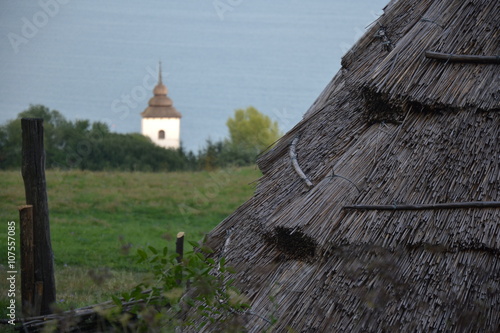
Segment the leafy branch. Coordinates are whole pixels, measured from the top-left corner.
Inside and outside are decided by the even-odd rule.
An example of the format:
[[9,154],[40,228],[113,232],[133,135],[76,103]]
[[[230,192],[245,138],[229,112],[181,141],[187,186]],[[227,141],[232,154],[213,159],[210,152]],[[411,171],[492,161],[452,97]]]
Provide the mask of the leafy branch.
[[[107,319],[128,331],[146,332],[159,331],[169,331],[186,327],[193,327],[200,329],[208,324],[215,325],[220,331],[241,331],[242,325],[237,318],[249,307],[246,297],[234,286],[234,280],[229,276],[235,272],[231,267],[227,266],[224,257],[217,261],[208,256],[213,251],[207,247],[190,242],[193,247],[193,251],[186,253],[180,262],[177,253],[170,253],[167,247],[159,250],[151,246],[146,249],[138,249],[137,254],[139,263],[146,263],[153,276],[141,282],[129,292],[122,293],[121,298],[117,297],[113,299],[119,311],[115,311]],[[123,302],[129,302],[135,300],[133,308],[126,309],[122,307]],[[129,315],[124,318],[124,311]]]

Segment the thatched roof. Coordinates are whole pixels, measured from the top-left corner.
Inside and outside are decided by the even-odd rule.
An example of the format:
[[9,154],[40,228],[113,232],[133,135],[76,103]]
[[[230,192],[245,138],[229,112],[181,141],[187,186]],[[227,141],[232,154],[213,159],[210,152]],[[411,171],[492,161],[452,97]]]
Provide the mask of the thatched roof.
[[[251,313],[264,317],[275,316],[278,320],[273,330],[284,333],[289,327],[298,332],[400,331],[404,332],[467,331],[495,332],[500,329],[500,87],[500,65],[494,62],[500,52],[500,3],[496,1],[462,1],[458,0],[410,1],[391,1],[384,13],[343,58],[341,69],[300,122],[257,162],[263,174],[254,196],[208,235],[208,245],[238,270],[237,280],[251,303]],[[269,325],[257,316],[246,316],[248,332],[260,332]],[[425,57],[425,51],[452,54],[447,61]],[[472,62],[454,62],[456,55],[481,56]]]
[[[500,78],[496,69],[500,61],[500,5],[498,1],[426,1],[394,1],[386,8],[386,12],[367,33],[342,59],[343,68],[351,73],[349,79],[351,83],[359,82],[391,99],[436,106],[465,108],[469,106],[485,110],[500,109]],[[486,57],[496,57],[496,61],[491,58],[491,64],[475,66],[468,63],[445,63],[427,58],[426,51],[437,52],[447,55],[472,55]],[[379,52],[384,48],[391,52]],[[380,42],[388,43],[382,46]]]

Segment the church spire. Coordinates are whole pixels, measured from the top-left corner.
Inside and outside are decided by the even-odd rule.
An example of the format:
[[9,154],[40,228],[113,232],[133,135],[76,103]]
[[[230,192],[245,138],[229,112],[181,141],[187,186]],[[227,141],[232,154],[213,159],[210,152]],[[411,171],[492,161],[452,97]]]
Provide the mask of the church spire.
[[167,87],[163,84],[162,79],[162,70],[161,61],[160,59],[159,63],[158,82],[156,86],[153,91],[155,96],[158,95],[162,95],[166,96],[168,92],[168,91]]
[[159,71],[158,80],[158,84],[162,84],[162,74],[161,59],[159,62]]

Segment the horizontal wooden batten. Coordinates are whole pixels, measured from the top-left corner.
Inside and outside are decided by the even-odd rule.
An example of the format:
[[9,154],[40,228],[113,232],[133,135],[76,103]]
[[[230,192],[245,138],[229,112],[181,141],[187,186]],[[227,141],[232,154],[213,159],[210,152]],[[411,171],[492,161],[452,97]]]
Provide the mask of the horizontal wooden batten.
[[444,209],[453,209],[476,208],[500,208],[500,202],[496,201],[489,201],[487,202],[463,202],[449,203],[427,204],[419,204],[377,205],[356,205],[344,206],[343,209],[360,210],[421,210]]
[[457,62],[480,63],[492,63],[500,64],[500,56],[491,56],[469,55],[462,55],[445,53],[430,51],[425,51],[425,57],[431,59],[453,62]]

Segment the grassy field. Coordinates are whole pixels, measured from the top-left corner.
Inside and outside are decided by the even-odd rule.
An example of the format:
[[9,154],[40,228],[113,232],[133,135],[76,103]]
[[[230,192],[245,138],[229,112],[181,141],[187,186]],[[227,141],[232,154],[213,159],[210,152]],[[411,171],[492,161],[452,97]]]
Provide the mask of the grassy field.
[[[56,267],[57,298],[62,308],[70,308],[94,303],[109,299],[109,296],[138,283],[141,277],[148,272],[135,262],[137,249],[151,245],[157,248],[174,247],[176,234],[184,230],[188,241],[197,241],[251,196],[254,190],[253,182],[260,177],[260,172],[254,167],[247,167],[204,172],[146,173],[68,171],[47,171],[46,176],[47,181],[52,244]],[[17,207],[25,203],[22,177],[19,171],[2,171],[0,175],[0,220],[6,234],[8,221],[15,221],[18,227],[19,217]],[[7,259],[5,250],[0,257],[0,271],[5,275]],[[0,248],[7,249],[6,237],[1,237]],[[8,300],[1,294],[0,305],[2,309]],[[3,291],[6,282],[2,279],[0,287]],[[18,261],[20,248],[17,243]]]

